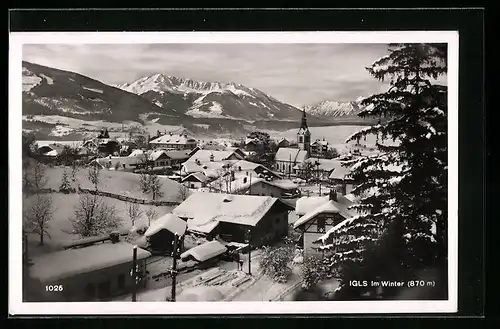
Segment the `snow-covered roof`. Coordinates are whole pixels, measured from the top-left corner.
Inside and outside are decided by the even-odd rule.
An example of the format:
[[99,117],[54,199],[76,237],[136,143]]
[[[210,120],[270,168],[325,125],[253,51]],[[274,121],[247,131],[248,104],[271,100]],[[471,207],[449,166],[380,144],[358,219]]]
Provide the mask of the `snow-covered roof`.
[[205,223],[216,220],[222,222],[227,222],[251,226],[255,226],[279,199],[266,196],[240,195],[200,192],[196,192],[191,195],[181,204],[173,210],[174,214],[180,217],[193,219],[192,221],[188,220],[188,228],[205,224]]
[[140,149],[136,149],[132,151],[129,155],[129,157],[140,156],[144,156],[144,151]]
[[293,182],[293,181],[285,179],[277,179],[279,180],[274,180],[266,182],[277,187],[288,190],[290,189],[294,189],[298,188],[298,185]]
[[168,150],[167,152],[166,150],[166,155],[170,158],[175,160],[188,159],[189,157],[189,151],[175,150]]
[[335,201],[327,199],[328,200],[317,207],[309,211],[297,220],[294,224],[294,229],[306,223],[317,216],[318,214],[327,213],[338,213],[345,218],[352,218],[355,214],[347,209],[347,206]]
[[306,158],[307,160],[307,151],[301,150],[297,148],[290,148],[283,147],[279,148],[275,156],[275,160],[278,161],[284,161],[301,162],[305,161]]
[[296,201],[296,206],[295,211],[297,215],[301,216],[315,209],[328,201],[328,196],[318,197],[320,196],[311,196],[309,197],[305,196],[300,198]]
[[333,171],[332,172],[329,177],[331,179],[345,179],[349,173],[350,172],[350,168],[349,167],[345,167],[342,165],[342,161],[334,160],[333,160],[332,164],[334,167]]
[[222,244],[218,241],[214,240],[204,244],[194,247],[188,250],[180,255],[181,260],[191,256],[198,261],[202,262],[222,254],[226,252],[227,248]]
[[237,149],[231,150],[218,151],[216,150],[205,150],[201,149],[203,150],[199,150],[190,157],[187,161],[188,162],[194,162],[198,160],[199,162],[203,163],[212,162],[211,159],[212,154],[213,156],[213,162],[219,162],[223,160],[225,160],[230,157],[234,154],[241,159],[242,159],[241,155],[238,154]]
[[263,165],[252,162],[245,160],[240,160],[233,164],[233,168],[237,169],[240,168],[241,168],[242,171],[253,170],[258,167],[262,167],[266,169]]
[[174,234],[178,234],[180,236],[184,235],[187,228],[187,223],[183,220],[176,216],[170,213],[165,215],[152,222],[150,226],[147,230],[144,235],[147,237],[154,235],[163,229],[165,229]]
[[144,156],[137,155],[137,156],[132,157],[128,156],[124,157],[115,157],[111,156],[111,157],[100,158],[96,159],[97,163],[104,167],[105,167],[107,163],[112,168],[116,167],[117,162],[120,166],[124,164],[127,165],[135,165],[140,163],[144,160]]
[[162,155],[166,155],[166,151],[164,150],[156,150],[158,151],[153,151],[150,155],[149,153],[148,159],[151,161],[155,161],[161,157]]
[[[34,263],[30,269],[30,276],[43,282],[56,282],[65,278],[95,271],[121,264],[132,262],[133,252],[133,245],[126,242],[112,243],[107,242],[86,247],[74,249],[68,249],[47,254],[33,259]],[[152,255],[149,252],[137,247],[137,259],[143,259]]]
[[328,141],[324,140],[317,140],[313,142],[312,145],[318,145],[327,146],[329,145]]
[[206,176],[211,177],[218,177],[219,175],[217,172],[225,167],[228,168],[232,166],[234,162],[239,160],[223,160],[225,161],[203,162],[199,163],[187,161],[182,164],[183,170],[186,173],[190,173],[203,172]]
[[[221,222],[214,220],[212,220],[200,225],[196,225],[192,224],[189,226],[189,231],[202,233],[207,234],[208,234],[214,230],[219,224]],[[190,221],[191,220],[188,220],[188,226]]]
[[152,144],[174,144],[178,145],[191,144],[195,144],[196,140],[184,134],[166,134],[150,141],[149,143]]
[[182,179],[182,183],[183,182],[187,180],[191,177],[196,179],[198,181],[202,183],[203,183],[209,180],[209,179],[204,173],[200,172],[194,172],[196,173],[192,173]]

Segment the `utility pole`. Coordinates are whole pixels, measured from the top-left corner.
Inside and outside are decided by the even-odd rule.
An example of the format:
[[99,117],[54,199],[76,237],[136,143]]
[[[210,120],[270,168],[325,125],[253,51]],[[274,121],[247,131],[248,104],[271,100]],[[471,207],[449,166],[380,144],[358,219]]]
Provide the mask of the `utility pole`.
[[291,158],[291,154],[289,154],[289,161],[288,172],[288,176],[289,180],[291,176],[291,164],[292,166]]
[[177,267],[178,247],[178,241],[179,237],[177,233],[175,233],[174,236],[173,246],[174,248],[172,255],[173,253],[173,265],[171,271],[172,280],[171,297],[171,301],[175,303],[176,297],[176,285]]
[[247,233],[248,243],[248,274],[251,275],[252,275],[251,270],[251,229],[248,229]]
[[137,246],[134,246],[133,249],[133,266],[132,271],[133,285],[132,298],[132,302],[136,302],[137,300]]
[[249,178],[249,195],[251,195],[251,188],[252,184],[251,181],[252,177],[252,173],[250,171]]

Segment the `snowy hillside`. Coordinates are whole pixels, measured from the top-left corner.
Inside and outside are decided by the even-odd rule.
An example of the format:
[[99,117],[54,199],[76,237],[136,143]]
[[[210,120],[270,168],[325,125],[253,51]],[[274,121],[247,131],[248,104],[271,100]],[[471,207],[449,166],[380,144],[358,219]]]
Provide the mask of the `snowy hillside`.
[[340,101],[327,100],[313,105],[305,106],[306,113],[320,117],[332,117],[353,116],[357,116],[358,113],[366,107],[361,105],[361,101],[365,98],[359,97],[355,101],[339,102]]
[[160,74],[155,74],[130,82],[115,87],[140,95],[153,103],[170,111],[180,112],[196,118],[222,118],[248,121],[278,119],[285,120],[299,120],[301,115],[299,109],[291,105],[281,102],[269,95],[257,89],[234,83],[210,82],[199,81]]

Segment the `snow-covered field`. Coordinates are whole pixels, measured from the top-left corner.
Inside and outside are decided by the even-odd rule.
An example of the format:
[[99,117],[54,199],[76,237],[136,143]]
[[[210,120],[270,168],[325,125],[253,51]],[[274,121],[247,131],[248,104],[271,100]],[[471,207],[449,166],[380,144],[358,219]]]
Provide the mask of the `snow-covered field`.
[[[142,192],[139,185],[139,175],[134,173],[118,171],[104,169],[100,171],[98,190],[142,199],[151,199],[151,195],[147,195]],[[178,194],[181,185],[165,176],[158,175],[162,186],[161,191],[164,195],[157,200],[177,202],[181,201]],[[58,189],[60,185],[63,171],[62,167],[46,168],[48,180],[46,186],[48,188]],[[87,177],[87,169],[82,167],[76,174],[76,182],[73,183],[75,189],[79,183],[82,188],[93,188],[92,184]],[[71,168],[67,168],[66,170],[71,179]]]
[[[79,194],[73,194],[52,193],[52,210],[53,214],[52,218],[48,223],[48,231],[51,238],[45,237],[44,242],[54,248],[60,247],[60,245],[80,238],[78,235],[72,234],[73,227],[70,218],[74,217],[75,208],[79,203]],[[110,206],[115,206],[117,217],[121,218],[121,225],[119,229],[130,229],[132,226],[127,214],[125,202],[113,198],[103,197],[103,202]],[[139,205],[143,212],[141,218],[136,222],[136,226],[147,225],[147,219],[144,214],[149,208],[154,208],[159,216],[166,214],[172,210],[172,207],[161,206]],[[39,240],[39,236],[35,234],[30,234],[28,239],[36,245]]]
[[29,116],[23,115],[22,119],[27,121],[31,121],[33,120],[56,124],[64,125],[68,128],[77,130],[82,128],[86,128],[87,130],[91,130],[92,126],[95,130],[99,130],[103,128],[112,128],[117,129],[135,127],[142,127],[141,123],[133,121],[127,121],[123,123],[104,121],[100,120],[92,121],[88,121],[79,119],[56,115],[31,115]]

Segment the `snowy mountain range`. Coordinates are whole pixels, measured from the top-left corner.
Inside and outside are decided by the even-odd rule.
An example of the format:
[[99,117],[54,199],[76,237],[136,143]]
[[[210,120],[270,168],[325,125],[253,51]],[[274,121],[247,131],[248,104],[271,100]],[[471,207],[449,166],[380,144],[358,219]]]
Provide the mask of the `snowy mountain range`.
[[23,61],[22,65],[23,101],[23,115],[57,115],[88,120],[106,120],[114,122],[132,121],[136,120],[144,113],[158,113],[176,119],[180,119],[179,114],[164,109],[135,94],[127,92],[82,75],[72,72],[60,70]]
[[[118,86],[112,86],[83,75],[23,61],[22,66],[22,115],[39,118],[30,122],[22,120],[27,129],[52,129],[54,117],[63,118],[59,122],[79,120],[85,127],[92,126],[93,122],[102,121],[122,124],[127,122],[145,126],[153,124],[182,127],[196,133],[238,133],[245,134],[249,131],[258,130],[279,130],[294,129],[300,127],[301,109],[281,101],[257,89],[248,87],[235,83],[205,82],[159,74],[152,75]],[[357,108],[356,102],[347,103],[323,102],[306,108],[309,113],[308,122],[310,126],[318,126],[346,124],[364,124],[355,115]]]
[[327,119],[343,117],[357,117],[358,113],[367,107],[361,104],[364,97],[360,97],[353,101],[342,102],[330,100],[323,101],[313,105],[305,106],[304,108],[306,112],[312,115],[322,118],[327,118]]
[[116,87],[141,96],[149,100],[153,103],[169,111],[183,113],[195,118],[220,118],[249,121],[266,120],[299,120],[301,115],[300,109],[280,101],[269,95],[257,89],[234,83],[207,82],[159,74],[143,77],[133,82],[120,85],[116,85]]

